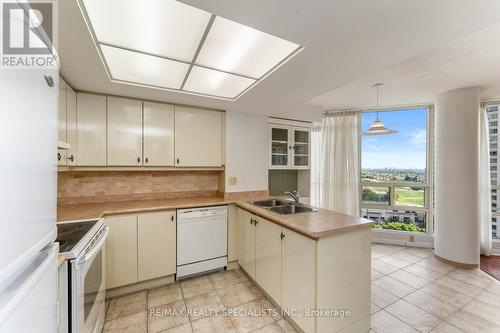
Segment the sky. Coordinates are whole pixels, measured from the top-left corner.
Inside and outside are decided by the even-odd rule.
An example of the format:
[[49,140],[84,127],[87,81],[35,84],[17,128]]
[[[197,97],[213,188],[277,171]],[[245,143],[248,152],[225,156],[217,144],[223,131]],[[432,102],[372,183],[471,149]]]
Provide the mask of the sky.
[[[425,169],[426,165],[426,144],[427,108],[407,110],[380,112],[379,117],[386,127],[392,129],[400,131],[396,134],[375,136],[362,136],[362,168],[382,168]],[[362,131],[366,131],[377,116],[375,112],[364,112],[362,115]]]

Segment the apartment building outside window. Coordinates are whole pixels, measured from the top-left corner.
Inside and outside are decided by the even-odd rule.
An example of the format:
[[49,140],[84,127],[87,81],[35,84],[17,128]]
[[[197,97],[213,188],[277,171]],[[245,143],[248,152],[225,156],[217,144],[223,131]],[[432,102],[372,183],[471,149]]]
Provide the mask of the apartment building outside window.
[[497,196],[500,188],[499,184],[500,184],[498,177],[498,157],[497,159],[499,138],[498,133],[498,124],[499,104],[491,104],[486,106],[486,110],[488,115],[490,139],[490,164],[492,193],[491,197],[492,207],[492,239],[500,239],[500,230],[498,229],[500,217],[500,211],[497,202]]

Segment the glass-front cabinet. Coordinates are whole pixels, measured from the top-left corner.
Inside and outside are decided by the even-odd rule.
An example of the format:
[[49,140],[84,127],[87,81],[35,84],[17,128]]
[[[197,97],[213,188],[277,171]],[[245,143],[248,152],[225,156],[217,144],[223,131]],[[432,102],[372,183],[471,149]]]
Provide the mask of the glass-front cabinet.
[[270,150],[271,154],[270,163],[270,169],[309,169],[310,159],[310,129],[308,128],[297,127],[282,125],[272,124],[270,125],[271,135],[271,145]]

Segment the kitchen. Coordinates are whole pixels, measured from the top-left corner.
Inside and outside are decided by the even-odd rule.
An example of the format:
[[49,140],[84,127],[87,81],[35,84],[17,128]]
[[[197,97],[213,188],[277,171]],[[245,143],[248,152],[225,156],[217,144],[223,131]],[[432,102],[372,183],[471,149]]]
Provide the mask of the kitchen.
[[[494,276],[500,247],[496,234],[496,125],[499,91],[494,72],[498,42],[493,38],[500,29],[499,3],[483,0],[475,6],[464,1],[453,6],[453,17],[442,19],[450,7],[444,4],[369,4],[365,2],[261,3],[185,0],[120,1],[76,0],[31,2],[3,0],[2,57],[19,61],[2,61],[0,84],[4,105],[0,129],[3,155],[1,204],[4,211],[0,273],[0,332],[108,333],[119,332],[471,332],[500,330],[498,319],[500,283]],[[445,80],[441,70],[448,59],[454,58],[449,67],[464,69],[461,76]],[[411,8],[419,19],[428,19],[426,28],[405,16]],[[32,56],[38,61],[30,68],[21,59]],[[364,18],[364,23],[354,30],[350,22]],[[489,57],[478,51],[488,43]],[[398,33],[403,21],[409,29]],[[468,61],[474,56],[480,68]],[[487,269],[484,260],[494,261]]]

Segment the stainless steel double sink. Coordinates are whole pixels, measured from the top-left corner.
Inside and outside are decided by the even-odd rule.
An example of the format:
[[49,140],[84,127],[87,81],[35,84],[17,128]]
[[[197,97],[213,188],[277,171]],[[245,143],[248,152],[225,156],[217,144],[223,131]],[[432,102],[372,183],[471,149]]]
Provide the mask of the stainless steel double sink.
[[309,212],[313,212],[317,211],[316,209],[297,203],[285,200],[275,199],[270,199],[266,200],[254,201],[250,203],[273,212],[284,215],[300,213]]

